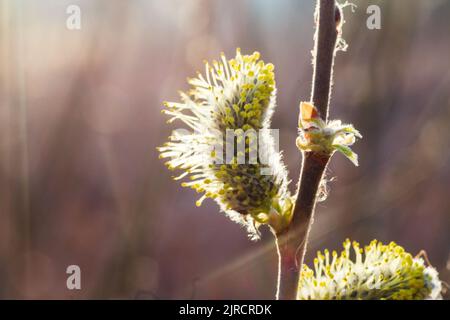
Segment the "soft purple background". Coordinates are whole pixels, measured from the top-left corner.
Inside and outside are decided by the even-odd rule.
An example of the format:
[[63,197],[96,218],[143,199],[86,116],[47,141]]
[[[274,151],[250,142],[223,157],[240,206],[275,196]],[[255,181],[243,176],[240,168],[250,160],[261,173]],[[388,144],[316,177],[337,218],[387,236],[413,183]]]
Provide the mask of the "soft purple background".
[[[163,100],[178,100],[177,90],[188,88],[185,79],[203,67],[203,59],[214,60],[222,50],[230,57],[238,46],[247,54],[259,50],[263,59],[275,64],[278,90],[278,104],[272,127],[280,130],[281,147],[295,189],[301,156],[295,147],[298,101],[309,99],[313,26],[313,1],[307,0],[180,0],[6,1],[0,3],[0,298],[274,298],[276,258],[270,233],[263,229],[263,241],[250,242],[242,228],[227,219],[212,201],[206,201],[200,209],[195,207],[196,194],[172,181],[156,150],[176,126],[165,125],[166,118],[160,113]],[[354,146],[360,157],[360,167],[356,168],[339,154],[334,157],[329,170],[329,177],[336,177],[328,201],[319,204],[306,261],[310,263],[316,249],[338,249],[346,236],[367,244],[373,237],[387,242],[394,240],[414,254],[424,248],[444,280],[449,280],[450,228],[450,75],[449,2],[416,0],[376,1],[357,1],[357,11],[353,14],[347,8],[344,35],[349,44],[348,53],[339,53],[336,60],[334,92],[330,116],[354,124],[365,137]],[[67,4],[78,4],[82,11],[82,30],[70,31],[65,28]],[[66,266],[76,264],[82,268],[82,291],[66,290]],[[369,4],[379,4],[382,9],[382,30],[366,29],[366,9]]]

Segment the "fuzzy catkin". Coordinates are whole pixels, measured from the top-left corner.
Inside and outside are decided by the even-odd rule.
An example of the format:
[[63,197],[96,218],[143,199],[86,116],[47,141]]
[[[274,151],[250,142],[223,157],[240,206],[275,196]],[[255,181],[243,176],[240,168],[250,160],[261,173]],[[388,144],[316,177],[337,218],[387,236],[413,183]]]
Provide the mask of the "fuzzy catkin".
[[[180,169],[185,171],[176,179],[188,176],[191,181],[181,184],[204,194],[197,202],[198,206],[206,198],[215,199],[225,213],[233,220],[245,225],[253,238],[257,238],[257,229],[260,224],[274,222],[272,227],[277,228],[287,224],[291,213],[292,203],[287,187],[288,183],[286,170],[282,162],[281,155],[275,148],[275,140],[269,129],[276,98],[276,90],[273,65],[262,61],[258,52],[248,55],[241,55],[239,48],[234,59],[229,60],[222,54],[220,62],[214,61],[211,67],[207,62],[205,68],[205,75],[200,74],[195,78],[188,80],[192,87],[188,93],[181,93],[182,103],[167,102],[165,113],[171,116],[170,122],[178,119],[185,123],[193,132],[173,133],[169,142],[159,149],[163,158],[170,158],[167,164],[170,169]],[[263,159],[256,148],[260,148],[268,156]],[[230,141],[227,136],[230,132],[234,135]],[[232,154],[227,154],[226,150],[234,150]],[[252,156],[254,161],[248,161]],[[240,151],[239,145],[244,146]]]
[[433,267],[425,265],[423,259],[414,257],[400,246],[393,242],[387,245],[375,240],[363,248],[356,242],[351,243],[348,239],[343,243],[344,249],[339,255],[334,250],[331,254],[327,249],[323,254],[319,251],[314,261],[314,270],[303,264],[299,285],[298,299],[303,300],[408,300],[441,299],[442,286],[437,272]]

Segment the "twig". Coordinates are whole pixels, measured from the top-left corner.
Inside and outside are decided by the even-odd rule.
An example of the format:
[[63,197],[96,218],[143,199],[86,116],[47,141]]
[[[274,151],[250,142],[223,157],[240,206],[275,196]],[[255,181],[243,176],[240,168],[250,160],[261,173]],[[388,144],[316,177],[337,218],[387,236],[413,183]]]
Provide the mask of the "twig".
[[[314,152],[303,152],[303,159],[297,192],[297,196],[293,211],[293,217],[289,227],[277,236],[277,242],[279,258],[279,273],[277,293],[277,299],[284,299],[289,300],[296,299],[300,272],[306,249],[308,236],[313,219],[315,206],[318,190],[330,157]],[[312,93],[311,101],[319,112],[322,119],[326,121],[328,116],[328,109],[332,83],[334,58],[338,33],[338,25],[341,21],[340,11],[333,0],[317,0],[316,14],[317,24],[316,28],[314,52],[314,67]]]

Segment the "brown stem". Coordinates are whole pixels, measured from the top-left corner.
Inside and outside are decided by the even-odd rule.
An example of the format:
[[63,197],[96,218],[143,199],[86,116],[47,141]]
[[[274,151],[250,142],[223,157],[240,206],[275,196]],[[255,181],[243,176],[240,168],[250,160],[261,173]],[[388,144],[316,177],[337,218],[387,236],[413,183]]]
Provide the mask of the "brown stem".
[[275,236],[279,261],[278,268],[278,280],[276,300],[292,300],[296,298],[290,295],[294,294],[295,296],[297,289],[297,277],[295,257],[295,248],[288,245],[284,238],[276,235]]
[[[279,257],[279,275],[277,299],[296,299],[300,272],[306,250],[308,236],[313,219],[317,193],[330,157],[313,152],[304,152],[295,205],[293,211],[293,217],[289,227],[277,235],[277,242]],[[314,51],[314,66],[312,95],[311,100],[319,112],[323,120],[327,120],[330,94],[331,92],[334,58],[338,32],[337,25],[340,21],[340,13],[333,0],[317,0],[316,16],[317,22]]]
[[311,97],[312,103],[318,110],[323,120],[327,121],[333,74],[333,69],[335,52],[338,33],[338,29],[342,19],[340,10],[335,4],[335,0],[317,0],[316,16],[318,13],[314,50],[314,62],[313,83]]

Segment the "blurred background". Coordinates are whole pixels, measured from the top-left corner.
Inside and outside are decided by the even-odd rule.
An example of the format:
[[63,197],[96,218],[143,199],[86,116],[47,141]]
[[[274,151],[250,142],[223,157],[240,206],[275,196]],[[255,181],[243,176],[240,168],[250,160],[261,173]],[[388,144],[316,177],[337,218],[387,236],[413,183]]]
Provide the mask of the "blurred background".
[[[274,298],[277,260],[270,233],[263,229],[263,240],[250,242],[244,230],[220,213],[216,204],[208,200],[199,209],[195,205],[198,195],[174,182],[155,151],[177,125],[166,125],[167,118],[160,113],[163,100],[178,101],[178,90],[187,90],[186,78],[203,69],[203,59],[213,60],[223,51],[231,58],[238,46],[246,53],[260,51],[263,59],[276,65],[278,104],[272,127],[280,130],[280,145],[295,189],[301,160],[295,144],[299,100],[309,100],[314,3],[310,0],[116,0],[64,1],[0,0],[0,298],[59,298],[70,299],[103,298],[150,299],[180,298],[207,299]],[[306,262],[310,264],[317,249],[339,249],[346,236],[365,244],[375,238],[386,242],[395,241],[414,254],[424,249],[443,280],[450,281],[450,39],[449,34],[450,2],[443,0],[358,1],[355,13],[345,8],[344,37],[349,45],[347,53],[339,53],[336,60],[334,89],[330,116],[354,124],[365,137],[354,146],[360,157],[360,167],[355,167],[340,155],[333,157],[328,177],[334,177],[329,198],[318,205]],[[82,290],[69,291],[66,287],[66,267],[72,264],[80,265]],[[368,30],[366,9],[371,3],[381,7],[381,30]],[[73,4],[81,7],[81,30],[67,30],[67,6]]]

